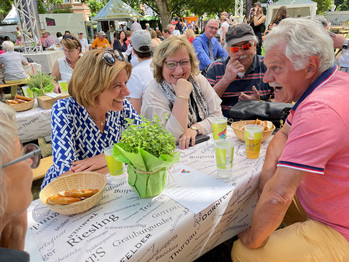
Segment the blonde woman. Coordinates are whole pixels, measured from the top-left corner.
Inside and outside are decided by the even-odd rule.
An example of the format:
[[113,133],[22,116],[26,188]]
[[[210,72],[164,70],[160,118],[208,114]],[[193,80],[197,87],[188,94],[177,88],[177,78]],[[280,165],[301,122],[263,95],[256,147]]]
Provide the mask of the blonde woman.
[[162,41],[159,39],[157,33],[153,30],[151,30],[150,33],[151,37],[152,47],[153,50],[158,46],[160,45]]
[[153,57],[152,64],[155,80],[151,82],[145,91],[142,102],[141,113],[151,120],[156,114],[161,119],[169,118],[166,121],[165,128],[173,134],[178,142],[181,149],[187,148],[191,145],[195,145],[195,139],[198,134],[207,134],[212,132],[211,118],[222,115],[220,104],[221,100],[205,78],[199,71],[198,61],[193,47],[186,38],[179,36],[173,36],[163,41],[156,49]]
[[126,118],[135,119],[139,124],[139,116],[126,98],[130,93],[126,85],[131,74],[132,66],[128,63],[118,60],[113,52],[101,50],[94,50],[85,54],[78,62],[74,71],[68,87],[70,98],[59,100],[55,103],[52,109],[52,144],[53,164],[46,174],[43,182],[42,187],[46,186],[50,181],[63,173],[67,173],[85,171],[96,171],[102,173],[107,173],[107,166],[103,152],[105,148],[109,147],[118,142],[126,124]]
[[185,31],[185,35],[189,42],[192,44],[194,39],[195,39],[195,34],[193,30],[192,29],[188,29]]

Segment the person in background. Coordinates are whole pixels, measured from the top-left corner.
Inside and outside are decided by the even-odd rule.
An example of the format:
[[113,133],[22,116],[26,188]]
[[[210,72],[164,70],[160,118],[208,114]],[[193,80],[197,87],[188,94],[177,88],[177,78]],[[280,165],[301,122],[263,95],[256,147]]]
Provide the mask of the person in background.
[[193,43],[193,41],[195,38],[195,34],[193,30],[192,29],[188,29],[185,31],[185,35],[186,37],[190,43]]
[[57,40],[57,44],[59,44],[60,46],[61,42],[62,38],[63,40],[63,36],[61,32],[57,32],[56,34]]
[[106,38],[106,34],[102,31],[98,32],[98,38],[96,38],[93,42],[91,46],[92,49],[106,49],[110,48],[110,46],[109,42]]
[[23,42],[22,44],[22,35],[21,35],[17,36],[16,46],[17,45],[18,46],[22,46]]
[[158,29],[157,28],[156,33],[158,38],[162,41],[165,39],[162,34],[160,30]]
[[27,229],[27,209],[33,199],[31,188],[33,176],[31,168],[36,168],[40,162],[40,148],[32,143],[22,147],[17,134],[16,113],[13,109],[4,103],[0,103],[0,257],[2,262],[11,262],[16,261],[29,262],[29,254],[23,251],[25,246],[25,240]]
[[170,23],[167,27],[167,28],[170,32],[170,35],[174,35],[175,26],[171,24]]
[[66,80],[68,84],[71,78],[74,69],[77,63],[81,56],[81,49],[82,51],[81,42],[73,35],[65,35],[61,42],[63,50],[65,56],[58,59],[55,63],[53,67],[51,76],[55,79],[54,86],[55,86],[54,93],[60,93],[61,91],[58,82],[60,80]]
[[133,18],[133,22],[131,26],[131,31],[133,32],[138,30],[142,30],[142,28],[140,24],[140,23],[137,22],[137,18]]
[[[260,195],[253,217],[251,226],[240,233],[232,248],[232,261],[276,261],[280,262],[293,261],[312,262],[319,261],[349,261],[349,122],[348,113],[349,109],[348,74],[337,70],[334,62],[333,42],[321,25],[311,19],[289,18],[281,21],[266,37],[264,42],[266,71],[263,80],[276,88],[275,99],[278,103],[296,101],[284,125],[274,136],[268,147],[259,183]],[[286,227],[276,230],[282,222]]]
[[126,52],[128,46],[126,42],[127,38],[126,37],[126,33],[123,31],[119,31],[121,32],[116,32],[114,33],[113,50],[117,50],[122,53]]
[[206,77],[209,82],[218,95],[218,96],[222,98],[222,109],[224,116],[229,117],[229,111],[231,107],[241,100],[268,100],[273,91],[273,89],[267,83],[263,83],[263,78],[266,68],[263,61],[263,57],[256,55],[256,49],[257,39],[251,26],[247,24],[238,24],[233,26],[230,26],[226,35],[226,43],[224,47],[227,51],[229,55],[228,57],[215,61],[208,69]]
[[154,81],[151,82],[145,91],[142,102],[141,114],[150,119],[156,115],[162,120],[166,120],[165,128],[172,133],[178,142],[181,149],[195,145],[196,136],[200,134],[207,134],[213,131],[211,121],[212,117],[222,116],[220,105],[221,101],[204,76],[200,74],[198,67],[198,61],[195,54],[194,48],[186,38],[179,36],[174,36],[165,40],[156,48],[152,61],[152,65],[154,72]]
[[83,32],[81,30],[78,34],[79,40],[81,44],[81,53],[83,53],[87,52],[89,48],[88,45],[87,38],[86,40],[83,36]]
[[257,55],[261,55],[262,39],[262,35],[264,32],[264,23],[266,19],[266,17],[263,13],[263,11],[262,6],[260,2],[256,2],[250,12],[250,24],[258,40],[256,51]]
[[130,92],[129,98],[131,103],[135,110],[139,113],[141,112],[142,98],[149,83],[154,79],[153,75],[153,71],[150,66],[152,59],[152,40],[148,31],[144,30],[138,30],[132,34],[131,39],[133,51],[137,58],[139,63],[135,66],[133,70],[130,78],[127,84],[127,86]]
[[147,23],[144,25],[146,26],[146,30],[148,30],[150,32],[152,29],[151,30],[150,25],[151,24]]
[[271,22],[272,26],[273,27],[277,26],[282,20],[289,17],[289,15],[288,15],[286,6],[281,6],[278,10],[276,14],[274,16]]
[[171,33],[169,29],[164,29],[162,33],[163,38],[166,39],[170,37],[171,37]]
[[[198,59],[200,63],[199,67],[200,71],[206,71],[209,65],[215,60],[217,56],[221,58],[227,57],[228,53],[222,47],[216,38],[217,32],[219,29],[219,25],[218,21],[214,19],[210,19],[207,23],[205,27],[205,32],[199,36],[198,36],[193,40],[193,44]],[[210,48],[210,44],[212,48],[212,54]]]
[[51,36],[49,32],[45,32],[44,36],[45,38],[43,46],[46,48],[52,48],[56,47],[56,43],[57,43],[55,39]]
[[153,30],[151,30],[150,33],[152,44],[152,46],[153,52],[157,46],[161,44],[162,41],[158,38],[157,33]]
[[29,76],[24,72],[23,65],[27,65],[28,63],[27,59],[20,53],[14,51],[14,46],[13,42],[9,41],[5,41],[2,43],[2,47],[4,51],[4,53],[0,55],[0,66],[4,66],[5,79],[5,83],[12,83],[21,82],[29,80]]
[[41,30],[41,36],[40,41],[43,47],[45,40],[45,30],[43,30],[45,29]]
[[71,34],[70,31],[66,30],[64,34],[65,35],[70,35]]
[[102,50],[93,50],[88,52],[80,58],[74,70],[68,89],[70,97],[66,99],[57,100],[53,106],[51,115],[52,119],[51,123],[52,129],[52,146],[53,164],[49,169],[46,174],[42,184],[42,188],[55,178],[64,173],[68,173],[86,171],[95,171],[104,174],[108,172],[107,166],[104,154],[104,149],[111,146],[115,143],[119,142],[121,135],[127,124],[127,119],[134,119],[137,125],[140,121],[140,117],[126,98],[129,94],[126,84],[131,73],[132,68],[130,64],[119,60],[117,58],[113,52]]
[[225,41],[225,39],[226,33],[229,27],[228,19],[224,16],[222,16],[220,20],[221,26],[220,30],[219,28],[220,34],[219,32],[220,40],[220,44],[223,45]]

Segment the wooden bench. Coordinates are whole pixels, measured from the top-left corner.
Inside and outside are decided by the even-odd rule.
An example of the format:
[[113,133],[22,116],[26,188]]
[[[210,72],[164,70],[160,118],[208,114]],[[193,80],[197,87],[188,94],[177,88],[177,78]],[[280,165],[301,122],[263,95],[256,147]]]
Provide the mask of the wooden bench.
[[11,96],[14,97],[17,93],[17,87],[21,85],[25,85],[29,82],[28,81],[24,81],[22,82],[12,83],[8,83],[0,84],[0,91],[3,88],[7,87],[11,87]]
[[43,178],[50,167],[53,163],[53,158],[54,157],[50,156],[41,159],[40,164],[38,168],[32,170],[33,172],[33,181]]

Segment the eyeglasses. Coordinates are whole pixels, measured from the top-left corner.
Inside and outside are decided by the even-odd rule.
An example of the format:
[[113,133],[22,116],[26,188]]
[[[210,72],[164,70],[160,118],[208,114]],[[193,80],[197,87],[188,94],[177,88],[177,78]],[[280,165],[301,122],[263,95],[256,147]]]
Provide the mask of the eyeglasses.
[[216,31],[220,29],[217,27],[211,26],[207,26],[212,30],[216,30]]
[[164,62],[168,70],[173,70],[177,68],[178,64],[183,68],[187,68],[191,65],[190,61],[192,60],[188,59],[187,60],[175,61]]
[[113,66],[115,63],[117,58],[116,57],[114,54],[108,51],[107,51],[103,53],[102,58],[104,62],[110,66]]
[[27,159],[31,158],[32,162],[31,168],[36,168],[39,166],[40,162],[41,154],[41,150],[39,146],[35,144],[28,144],[23,147],[24,155],[6,164],[2,165],[2,168],[5,168],[11,165],[18,163]]
[[252,44],[250,43],[246,44],[241,46],[242,47],[238,46],[232,46],[230,49],[232,53],[235,53],[239,51],[241,47],[242,50],[250,50],[252,46]]

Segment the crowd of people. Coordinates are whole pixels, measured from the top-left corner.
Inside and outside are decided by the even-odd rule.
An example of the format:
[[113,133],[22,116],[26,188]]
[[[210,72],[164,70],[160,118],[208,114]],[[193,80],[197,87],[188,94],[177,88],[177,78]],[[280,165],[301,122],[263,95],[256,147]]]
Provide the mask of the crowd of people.
[[[233,261],[349,261],[349,186],[347,174],[349,170],[349,118],[344,116],[349,109],[347,101],[348,96],[349,76],[345,67],[340,68],[335,64],[334,47],[348,45],[348,40],[329,32],[320,18],[289,18],[284,9],[280,9],[264,33],[263,26],[265,19],[261,4],[256,3],[250,12],[247,23],[234,24],[226,12],[222,13],[220,21],[211,18],[206,24],[204,32],[196,37],[192,28],[180,28],[171,24],[161,30],[148,26],[143,30],[135,18],[130,33],[122,30],[115,34],[111,45],[101,30],[88,51],[79,39],[71,34],[65,34],[60,40],[65,56],[56,62],[52,74],[58,80],[67,80],[70,98],[59,100],[52,107],[52,145],[53,163],[44,178],[42,188],[61,174],[83,171],[97,171],[104,174],[108,172],[103,150],[119,141],[127,118],[134,119],[136,124],[140,123],[140,113],[151,120],[156,115],[165,122],[164,127],[174,135],[181,150],[194,146],[197,135],[212,133],[212,117],[229,116],[229,109],[241,100],[262,100],[267,103],[282,102],[295,102],[285,124],[275,135],[268,147],[259,185],[260,195],[250,227],[240,233],[231,253]],[[4,183],[3,176],[11,176],[12,170],[26,164],[26,171],[31,163],[19,162],[9,166],[22,150],[15,131],[11,139],[0,132],[1,158],[0,187],[7,189],[11,201],[11,185]],[[21,208],[14,217],[19,221],[20,229],[14,245],[0,245],[5,248],[23,249],[24,210],[28,203],[21,203]],[[5,213],[8,207],[1,194],[1,211],[0,244],[6,240],[11,214]],[[5,120],[6,128],[13,128],[13,114],[8,108],[4,108]],[[51,42],[50,35],[46,34],[44,41],[48,47]],[[16,146],[9,149],[6,143],[10,139]],[[286,227],[278,229],[281,223]],[[261,56],[263,48],[265,56]]]

